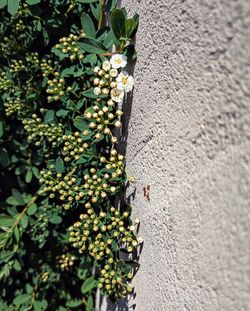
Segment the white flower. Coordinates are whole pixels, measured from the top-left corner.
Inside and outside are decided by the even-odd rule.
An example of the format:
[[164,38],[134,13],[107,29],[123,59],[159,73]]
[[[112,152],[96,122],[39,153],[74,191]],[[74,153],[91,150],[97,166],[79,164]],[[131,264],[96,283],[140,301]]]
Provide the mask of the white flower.
[[125,91],[126,93],[131,91],[133,89],[134,81],[133,77],[129,75],[126,71],[121,71],[121,72],[118,76],[116,80],[117,84],[117,88]]
[[144,243],[143,242],[143,238],[142,237],[138,237],[137,240],[138,244]]
[[104,61],[104,63],[102,65],[103,70],[108,71],[110,70],[111,66],[110,62],[108,61]]
[[120,68],[124,68],[126,66],[127,62],[127,57],[125,55],[121,54],[116,54],[111,57],[110,62],[113,68],[117,69]]
[[124,95],[124,91],[117,88],[115,88],[111,90],[111,97],[113,101],[120,103],[123,101]]
[[98,74],[97,73],[99,72],[100,68],[101,67],[97,66],[94,68],[94,73]]
[[94,94],[97,96],[101,94],[102,92],[100,88],[99,87],[95,87],[94,90]]
[[117,77],[118,73],[117,69],[111,69],[109,73],[111,77]]

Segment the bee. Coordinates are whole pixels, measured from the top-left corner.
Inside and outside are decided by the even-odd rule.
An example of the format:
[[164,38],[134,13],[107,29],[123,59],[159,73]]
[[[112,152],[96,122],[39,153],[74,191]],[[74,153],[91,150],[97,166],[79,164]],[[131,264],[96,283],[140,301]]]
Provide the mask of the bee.
[[143,188],[144,196],[148,202],[149,200],[150,202],[150,195],[149,197],[150,191],[150,185],[145,186]]

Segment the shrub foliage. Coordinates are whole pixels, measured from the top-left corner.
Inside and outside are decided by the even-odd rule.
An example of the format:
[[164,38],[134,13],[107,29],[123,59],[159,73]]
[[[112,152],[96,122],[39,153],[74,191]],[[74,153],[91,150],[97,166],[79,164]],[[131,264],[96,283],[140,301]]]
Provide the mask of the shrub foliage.
[[121,252],[132,253],[141,241],[135,234],[137,220],[134,224],[130,218],[130,208],[128,204],[119,204],[119,194],[124,191],[127,179],[124,167],[124,156],[118,153],[116,145],[119,140],[122,111],[120,106],[133,85],[133,79],[125,70],[126,63],[136,58],[134,47],[131,43],[138,26],[138,15],[129,19],[125,10],[116,8],[116,0],[0,0],[0,165],[1,169],[0,232],[0,310],[36,310],[95,310],[94,299],[97,288],[104,294],[116,300],[133,290],[129,283],[138,264],[121,258]]

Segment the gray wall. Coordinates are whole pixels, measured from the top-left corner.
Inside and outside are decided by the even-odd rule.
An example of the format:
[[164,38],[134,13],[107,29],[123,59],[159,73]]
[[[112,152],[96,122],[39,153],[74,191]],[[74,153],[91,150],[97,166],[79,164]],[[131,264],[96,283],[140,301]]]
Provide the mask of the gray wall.
[[[250,129],[250,2],[246,0],[125,0],[121,3],[129,10],[130,14],[137,12],[140,16],[140,26],[137,37],[138,60],[134,68],[135,86],[128,129],[127,150],[128,171],[138,179],[135,185],[130,188],[130,192],[136,191],[134,201],[134,216],[141,219],[140,234],[145,240],[140,260],[141,267],[134,280],[136,297],[129,302],[130,310],[135,303],[135,311],[202,310],[223,310],[227,311],[250,310]],[[150,184],[150,202],[144,197],[143,188]],[[127,310],[125,303],[121,303],[118,309]],[[129,114],[130,107],[125,108]]]

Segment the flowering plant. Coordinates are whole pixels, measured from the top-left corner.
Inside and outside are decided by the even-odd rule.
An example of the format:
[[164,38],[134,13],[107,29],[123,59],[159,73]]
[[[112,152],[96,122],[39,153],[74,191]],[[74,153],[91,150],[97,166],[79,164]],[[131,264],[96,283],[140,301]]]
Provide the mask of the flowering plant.
[[[0,310],[87,310],[95,310],[94,299],[97,289],[114,300],[124,297],[134,289],[129,285],[138,262],[122,259],[120,253],[133,253],[142,240],[136,233],[138,218],[133,222],[130,217],[131,209],[127,203],[118,205],[120,193],[124,191],[128,179],[124,168],[125,158],[118,151],[119,136],[116,131],[122,126],[122,115],[121,104],[133,87],[134,81],[126,70],[127,63],[136,57],[134,47],[131,43],[138,26],[138,15],[128,19],[125,9],[117,9],[115,0],[72,0],[68,1],[40,0],[12,1],[0,0],[0,164],[1,168],[0,241]],[[104,26],[110,18],[111,26]]]

